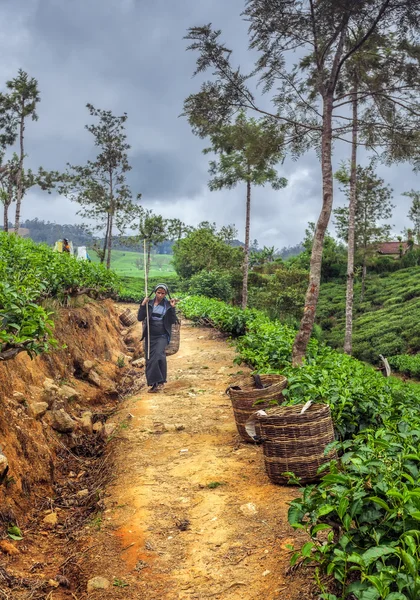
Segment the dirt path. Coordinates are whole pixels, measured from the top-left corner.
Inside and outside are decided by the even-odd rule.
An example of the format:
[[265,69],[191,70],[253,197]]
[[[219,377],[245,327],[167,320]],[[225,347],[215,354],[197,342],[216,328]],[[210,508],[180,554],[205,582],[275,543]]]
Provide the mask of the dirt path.
[[107,577],[114,586],[97,594],[102,598],[156,600],[222,599],[227,600],[294,600],[311,597],[309,574],[299,571],[292,576],[286,576],[290,553],[285,544],[293,543],[295,534],[287,522],[287,502],[297,495],[297,489],[272,485],[265,474],[261,448],[241,442],[236,430],[229,399],[223,392],[237,374],[239,368],[233,364],[234,351],[217,332],[184,324],[182,328],[181,351],[169,359],[169,381],[164,392],[159,394],[142,393],[126,402],[121,411],[122,425],[116,443],[116,467],[114,483],[109,487],[99,540],[99,548],[89,562],[89,574]]

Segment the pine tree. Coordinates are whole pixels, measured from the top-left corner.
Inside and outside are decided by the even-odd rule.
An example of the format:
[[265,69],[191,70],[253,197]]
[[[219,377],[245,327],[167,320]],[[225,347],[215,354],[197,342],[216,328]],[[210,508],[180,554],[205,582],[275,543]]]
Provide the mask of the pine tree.
[[138,207],[134,201],[129,187],[126,182],[126,174],[131,168],[128,162],[127,152],[131,146],[126,142],[125,124],[128,118],[126,113],[120,116],[116,116],[110,111],[95,108],[92,104],[87,104],[90,115],[98,121],[94,124],[86,125],[86,129],[94,136],[94,145],[100,149],[95,161],[88,160],[85,166],[77,166],[69,165],[66,180],[60,191],[72,200],[77,202],[82,206],[78,213],[86,219],[96,221],[95,230],[105,230],[104,245],[100,254],[101,262],[106,261],[106,267],[110,269],[114,224],[122,234],[126,227],[132,223],[136,216]]
[[237,237],[238,235],[238,231],[235,226],[234,224],[228,224],[230,225],[222,226],[219,231],[218,235],[224,242],[228,244],[232,244]]
[[25,123],[28,117],[34,121],[38,120],[38,116],[36,112],[36,107],[40,99],[37,80],[34,78],[30,78],[26,72],[20,69],[16,78],[6,82],[7,93],[2,96],[2,102],[4,109],[9,115],[9,120],[10,126],[18,131],[19,145],[19,160],[15,178],[16,184],[16,209],[14,230],[17,235],[20,223],[21,204],[24,193],[24,178],[23,169],[25,154],[24,144],[25,136]]
[[179,219],[176,218],[172,219],[167,219],[167,239],[172,241],[176,241],[182,238],[194,229],[192,226],[188,226]]
[[57,183],[62,181],[62,175],[56,171],[47,171],[40,167],[36,173],[30,169],[26,170],[22,169],[19,180],[20,166],[20,159],[15,152],[12,157],[5,165],[6,169],[0,178],[0,198],[4,208],[3,213],[4,231],[8,231],[8,213],[10,205],[17,201],[20,184],[20,198],[22,199],[30,189],[36,186],[49,193],[54,189]]
[[241,112],[233,124],[222,126],[218,131],[211,134],[211,147],[206,149],[205,153],[212,152],[218,154],[218,159],[210,162],[210,173],[211,177],[209,184],[210,190],[220,190],[224,188],[232,188],[241,183],[245,183],[246,187],[245,236],[243,269],[242,308],[247,307],[250,240],[251,193],[253,186],[262,186],[269,184],[275,189],[279,189],[287,185],[287,180],[279,176],[275,168],[283,156],[283,135],[276,125],[264,120],[247,119],[245,113]]

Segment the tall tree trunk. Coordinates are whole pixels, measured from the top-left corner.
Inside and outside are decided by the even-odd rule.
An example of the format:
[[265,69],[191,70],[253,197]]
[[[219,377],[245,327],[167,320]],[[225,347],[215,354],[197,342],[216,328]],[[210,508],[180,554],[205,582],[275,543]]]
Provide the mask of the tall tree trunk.
[[344,352],[351,355],[352,351],[352,336],[353,314],[354,286],[354,265],[355,243],[355,219],[357,203],[357,195],[356,191],[357,183],[357,153],[358,131],[358,99],[357,95],[358,91],[357,81],[356,80],[353,88],[352,109],[353,107],[352,140],[351,167],[350,174],[349,211],[348,246],[347,280],[346,299],[346,317],[344,347]]
[[24,151],[24,115],[24,103],[23,101],[21,109],[22,110],[20,122],[20,132],[19,136],[20,142],[20,154],[19,163],[16,180],[17,187],[16,198],[16,204],[15,223],[14,230],[15,234],[18,234],[20,223],[20,217],[21,205],[23,194],[23,173]]
[[103,264],[105,260],[108,240],[109,230],[110,219],[110,215],[108,212],[107,218],[107,222],[105,235],[103,247],[102,254],[100,257],[100,263]]
[[9,201],[5,199],[4,202],[4,209],[3,213],[4,223],[4,232],[8,232],[9,231],[8,216],[8,211],[10,204],[10,202]]
[[321,212],[315,230],[310,263],[309,284],[306,292],[304,310],[299,330],[294,341],[292,352],[292,361],[294,366],[301,365],[311,336],[315,319],[320,284],[323,247],[324,238],[331,214],[333,199],[333,174],[331,158],[332,144],[332,126],[333,92],[327,92],[324,97],[321,156],[323,194],[323,200]]
[[367,272],[366,257],[366,252],[364,252],[363,257],[362,274],[361,291],[360,302],[363,302],[365,294],[366,276]]
[[112,240],[112,233],[113,221],[115,206],[113,195],[113,176],[112,171],[109,171],[109,189],[110,193],[109,216],[109,223],[107,245],[107,255],[106,268],[110,270],[111,262]]
[[[250,227],[251,194],[251,183],[248,178],[247,185],[246,212],[245,235],[244,255],[243,268],[243,278],[242,301],[242,309],[245,309],[247,305],[248,291],[248,284],[249,262],[249,249]],[[250,170],[248,166],[248,175],[250,174]]]
[[8,212],[9,208],[13,201],[13,182],[10,174],[9,178],[9,182],[7,188],[7,198],[4,205],[4,230],[5,232],[9,232]]
[[111,212],[109,216],[109,226],[108,235],[107,246],[107,250],[106,269],[110,269],[111,265],[111,261],[112,241],[112,237],[113,217],[113,213]]

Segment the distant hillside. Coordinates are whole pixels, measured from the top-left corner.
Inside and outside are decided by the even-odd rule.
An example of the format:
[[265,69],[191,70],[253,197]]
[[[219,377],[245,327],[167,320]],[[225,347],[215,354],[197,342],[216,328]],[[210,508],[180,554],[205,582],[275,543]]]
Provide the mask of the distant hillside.
[[[355,284],[355,312],[353,346],[353,353],[357,358],[374,363],[378,362],[378,355],[392,356],[396,354],[420,352],[420,267],[416,266],[391,273],[368,276],[365,301],[360,303],[360,283]],[[317,321],[323,329],[327,340],[333,347],[342,348],[344,335],[345,311],[345,284],[326,283],[321,286],[317,315]]]
[[[74,246],[86,246],[91,247],[96,239],[81,226],[73,224],[59,224],[37,219],[28,220],[21,222],[20,235],[31,238],[34,242],[43,242],[53,246],[58,239],[67,238],[72,241]],[[127,243],[127,238],[124,236],[115,236],[113,240],[113,246],[114,250],[131,251],[136,250],[132,244]],[[166,241],[157,245],[156,249],[156,253],[161,254],[172,254],[173,241]],[[103,238],[99,238],[96,242],[101,246],[103,242]],[[11,222],[9,226],[12,231],[13,227]]]
[[[28,220],[21,222],[20,234],[24,237],[28,237],[37,242],[43,242],[53,246],[56,241],[65,237],[72,241],[74,246],[91,246],[94,240],[93,236],[86,232],[82,226],[71,224],[60,224],[42,221],[37,219]],[[10,228],[13,229],[13,225],[9,224]]]
[[302,253],[305,249],[302,243],[299,243],[293,246],[283,247],[276,255],[281,257],[282,259],[286,259],[295,256],[297,256]]
[[[44,242],[51,246],[55,244],[56,241],[65,237],[72,241],[74,246],[85,246],[92,247],[95,239],[101,247],[104,238],[95,238],[80,225],[72,224],[59,224],[41,220],[35,219],[23,221],[21,224],[21,234],[24,237],[29,237],[36,242]],[[284,247],[276,252],[275,256],[285,259],[300,254],[304,249],[301,243],[293,246]],[[127,242],[127,236],[115,236],[113,239],[113,249],[124,251],[137,251],[141,248],[135,248],[132,244]],[[171,255],[174,242],[167,240],[157,245],[154,251],[158,254],[162,254]],[[245,245],[239,240],[235,239],[230,244],[235,247]],[[13,229],[13,224],[9,223],[10,229]]]
[[[275,257],[279,257],[285,259],[295,256],[297,256],[305,250],[304,246],[300,243],[290,246],[285,246],[279,250],[275,251]],[[244,243],[236,239],[229,243],[232,247],[243,247]],[[263,248],[256,248],[251,246],[250,250],[253,252],[263,252]]]

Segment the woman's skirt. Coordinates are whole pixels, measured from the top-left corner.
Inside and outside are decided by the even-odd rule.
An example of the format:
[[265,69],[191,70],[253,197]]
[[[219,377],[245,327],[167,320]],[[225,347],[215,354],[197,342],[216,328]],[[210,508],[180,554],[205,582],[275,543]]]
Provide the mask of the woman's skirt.
[[147,358],[147,339],[146,342],[146,375],[147,385],[150,386],[161,383],[166,383],[167,379],[167,363],[165,350],[168,344],[168,340],[166,335],[155,337],[152,335],[150,339],[150,354]]

